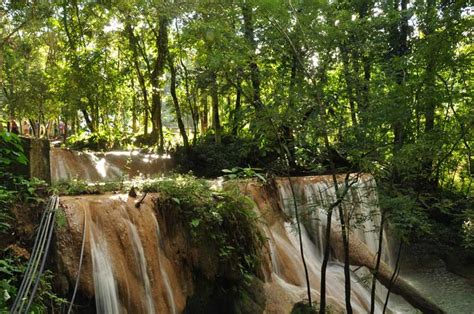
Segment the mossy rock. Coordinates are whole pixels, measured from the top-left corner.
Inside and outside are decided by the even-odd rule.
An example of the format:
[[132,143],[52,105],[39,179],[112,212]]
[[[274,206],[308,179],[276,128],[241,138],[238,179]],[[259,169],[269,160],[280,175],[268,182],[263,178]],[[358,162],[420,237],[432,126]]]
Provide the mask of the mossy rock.
[[194,276],[195,292],[187,301],[184,313],[220,313],[243,314],[258,314],[264,312],[266,302],[264,293],[263,284],[259,279],[255,277],[246,285],[239,285],[227,278],[219,277],[210,280],[199,272],[195,272]]
[[314,306],[314,303],[313,306],[311,306],[306,302],[299,302],[295,304],[291,312],[291,314],[314,314],[318,313],[318,312]]

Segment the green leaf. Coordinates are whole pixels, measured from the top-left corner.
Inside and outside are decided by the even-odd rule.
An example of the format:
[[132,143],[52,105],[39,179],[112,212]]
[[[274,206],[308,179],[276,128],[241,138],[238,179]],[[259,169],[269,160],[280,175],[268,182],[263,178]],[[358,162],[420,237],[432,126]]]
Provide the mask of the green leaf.
[[172,197],[171,199],[177,204],[179,205],[180,204],[180,200],[178,198]]
[[201,219],[197,218],[195,219],[194,219],[190,222],[191,226],[195,228],[198,227],[201,221]]

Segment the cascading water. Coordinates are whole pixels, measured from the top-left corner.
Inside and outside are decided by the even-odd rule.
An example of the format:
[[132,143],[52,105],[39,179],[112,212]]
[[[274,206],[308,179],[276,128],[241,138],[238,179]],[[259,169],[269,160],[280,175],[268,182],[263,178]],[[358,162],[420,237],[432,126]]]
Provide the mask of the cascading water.
[[[171,287],[168,275],[162,266],[159,267],[160,273],[162,277],[164,286],[166,291],[167,300],[170,307],[170,313],[172,314],[176,314],[176,304],[175,304],[173,291]],[[157,244],[159,248],[158,261],[161,266],[161,262],[162,264],[161,257],[162,252],[161,243],[161,233],[158,222],[153,214],[153,219],[156,225],[157,236],[158,240],[158,244]]]
[[[376,253],[378,246],[378,231],[380,227],[380,211],[375,189],[375,182],[372,177],[366,175],[358,177],[353,177],[349,178],[351,185],[341,204],[345,212],[349,217],[349,227],[351,231],[350,237],[354,236],[359,240],[366,244],[372,253]],[[304,223],[310,230],[318,248],[320,254],[323,250],[323,244],[327,219],[327,210],[337,199],[336,193],[332,179],[328,176],[321,176],[319,177],[312,177],[292,178],[292,184],[295,191],[297,203],[302,212]],[[288,179],[279,179],[277,182],[280,200],[285,213],[291,217],[294,217],[294,212],[293,197]],[[388,249],[388,243],[385,236],[383,240],[383,259],[389,264],[391,259]],[[340,223],[339,214],[336,207],[332,216],[332,225],[333,229],[340,229]],[[345,189],[344,183],[340,183],[340,190]]]
[[146,264],[145,255],[142,244],[136,226],[129,221],[128,220],[128,224],[131,232],[132,238],[132,249],[134,250],[135,256],[139,263],[140,270],[142,281],[144,285],[145,296],[147,309],[147,313],[155,313],[154,303],[153,300],[150,282],[148,274],[148,269]]
[[120,306],[116,283],[112,267],[112,261],[107,248],[107,244],[100,233],[92,223],[90,231],[91,252],[92,260],[92,265],[95,295],[96,299],[96,305],[97,313],[119,313]]
[[70,233],[75,240],[75,235],[82,230],[82,212],[86,212],[90,235],[86,241],[84,253],[84,259],[79,287],[83,295],[91,296],[95,301],[97,313],[180,313],[184,307],[184,298],[180,280],[177,276],[172,264],[162,252],[152,200],[148,196],[143,202],[139,208],[135,208],[135,199],[121,194],[117,195],[95,195],[61,198],[61,203],[65,211],[69,226],[68,232],[58,235],[60,244],[58,255],[65,273],[70,273],[70,278],[75,278],[77,266],[77,241],[71,242]]
[[[295,211],[292,190],[294,191],[302,223],[301,230],[306,263],[308,267],[311,289],[319,290],[321,277],[320,271],[323,257],[323,251],[327,218],[327,210],[336,200],[336,193],[330,177],[305,177],[303,178],[293,178],[291,183],[286,179],[276,180],[281,204],[284,211],[289,217],[294,217]],[[376,253],[378,245],[378,228],[380,228],[380,213],[377,203],[374,180],[367,175],[359,178],[349,189],[345,199],[341,204],[350,218],[350,223],[352,230],[350,237],[354,237],[366,244],[372,253]],[[278,260],[284,251],[285,258],[292,258],[291,265],[295,265],[300,270],[297,276],[301,292],[306,292],[302,288],[306,287],[299,249],[299,240],[296,233],[295,223],[292,218],[292,223],[284,223],[284,232],[282,236],[275,232],[269,239],[275,244],[270,244],[270,250],[275,251],[274,246],[278,247],[280,253],[271,252],[272,265],[279,265],[283,262]],[[343,265],[333,255],[327,271],[327,296],[341,308],[345,307],[343,298],[344,292],[344,276]],[[371,274],[365,270],[359,270],[351,273],[352,298],[351,302],[355,312],[364,313],[370,309],[370,291],[367,286],[361,283],[364,277]],[[274,275],[278,276],[278,282],[286,281],[283,287],[293,289],[288,283],[292,280],[291,276],[284,277],[280,273],[280,268],[273,267]],[[376,298],[376,310],[381,310],[384,289],[378,288]],[[339,215],[335,208],[332,218],[332,230],[340,229]],[[383,258],[388,264],[390,260],[386,238],[384,238],[383,253]],[[340,190],[344,189],[341,183]],[[310,232],[306,232],[306,226]]]
[[148,177],[157,176],[164,173],[172,169],[172,161],[170,157],[166,155],[162,155],[143,153],[136,151],[129,152],[125,151],[99,152],[85,152],[55,148],[50,151],[51,173],[52,182],[69,181],[74,179],[92,182],[117,181],[137,177]]
[[[92,195],[62,198],[61,203],[65,209],[73,239],[81,239],[82,212],[87,212],[90,231],[90,243],[86,243],[86,253],[80,287],[84,294],[95,298],[98,313],[181,313],[185,308],[186,300],[194,294],[193,277],[190,265],[203,253],[189,246],[188,237],[184,229],[173,230],[173,218],[166,218],[156,211],[156,195],[149,194],[137,209],[135,205],[138,200],[126,195]],[[277,194],[253,182],[243,189],[256,203],[255,210],[262,221],[261,230],[268,240],[265,245],[268,256],[264,254],[262,265],[265,311],[269,313],[290,313],[294,304],[307,298],[305,273],[301,261],[298,236],[294,222],[294,212],[291,190],[287,179],[280,179],[276,181]],[[292,182],[303,223],[301,228],[304,251],[313,299],[318,302],[321,277],[322,255],[327,214],[326,210],[335,199],[335,193],[329,177],[292,178]],[[353,229],[350,238],[362,243],[354,248],[371,261],[375,258],[372,251],[377,248],[380,219],[373,179],[365,175],[350,189],[343,206],[351,216],[350,222]],[[334,312],[341,312],[344,308],[344,271],[338,255],[332,254],[327,271],[327,302]],[[356,271],[353,267],[351,274],[351,302],[355,313],[367,313],[370,307],[370,290],[362,278],[370,273],[363,267]],[[70,278],[74,278],[80,244],[62,236],[69,245],[64,245],[59,249],[64,271]],[[386,290],[378,285],[376,299],[376,312],[381,313]],[[332,230],[340,229],[338,216],[335,210]],[[389,253],[385,251],[384,260],[389,262]],[[390,268],[385,264],[384,272],[390,274]],[[389,303],[389,310],[395,313],[393,305]],[[331,244],[338,242],[331,237]]]

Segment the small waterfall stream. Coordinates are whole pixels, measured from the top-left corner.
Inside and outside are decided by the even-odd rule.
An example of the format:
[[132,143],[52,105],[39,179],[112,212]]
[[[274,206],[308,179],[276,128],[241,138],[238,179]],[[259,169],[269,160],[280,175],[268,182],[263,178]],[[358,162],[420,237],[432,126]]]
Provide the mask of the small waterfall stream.
[[175,304],[173,291],[170,284],[169,278],[167,273],[162,266],[161,257],[162,252],[161,241],[162,238],[161,233],[158,222],[153,214],[153,219],[155,223],[156,227],[157,236],[158,242],[157,244],[159,248],[158,261],[160,265],[159,270],[160,268],[160,273],[162,277],[164,286],[165,287],[168,305],[170,306],[170,313],[172,314],[176,314],[176,304]]
[[[69,230],[66,234],[66,240],[70,237],[69,233],[76,234],[82,232],[83,213],[87,213],[87,220],[89,235],[86,239],[82,271],[79,287],[88,295],[92,295],[95,302],[97,313],[180,313],[184,307],[184,298],[180,282],[171,263],[162,251],[158,224],[153,207],[152,199],[148,197],[139,209],[134,206],[135,199],[120,195],[102,195],[65,197],[61,198],[61,203],[66,212],[70,225]],[[77,264],[76,241],[63,246],[58,256],[62,259],[63,264],[71,274],[71,278],[75,278]]]
[[112,267],[112,261],[107,248],[107,244],[104,239],[99,230],[92,223],[90,233],[92,264],[94,284],[94,288],[96,297],[96,308],[98,313],[119,313],[120,306],[116,283]]
[[132,235],[132,247],[134,251],[136,259],[138,260],[139,264],[142,281],[144,285],[145,296],[147,308],[146,307],[147,313],[155,313],[154,303],[152,294],[151,289],[150,280],[148,274],[148,269],[146,263],[144,250],[137,230],[136,226],[129,221],[128,220],[128,224]]

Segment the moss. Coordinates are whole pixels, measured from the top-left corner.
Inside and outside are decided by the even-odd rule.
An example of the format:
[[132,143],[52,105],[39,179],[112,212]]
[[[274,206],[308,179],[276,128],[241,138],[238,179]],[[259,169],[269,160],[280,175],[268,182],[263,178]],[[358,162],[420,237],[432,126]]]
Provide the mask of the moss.
[[315,305],[311,306],[306,302],[297,302],[293,307],[291,314],[314,314],[318,313],[318,312],[315,307]]
[[265,309],[266,298],[264,292],[263,282],[257,277],[253,277],[249,284],[244,287],[241,291],[235,302],[234,309],[235,313],[243,314],[248,313],[263,313]]
[[56,225],[58,229],[61,229],[65,227],[67,223],[67,220],[66,215],[63,208],[61,207],[60,206],[56,212]]
[[254,314],[263,313],[265,308],[265,297],[263,293],[263,284],[259,279],[255,277],[246,285],[242,287],[237,287],[233,281],[223,277],[217,277],[212,281],[198,271],[194,273],[195,293],[187,301],[184,313],[224,313],[247,314]]

